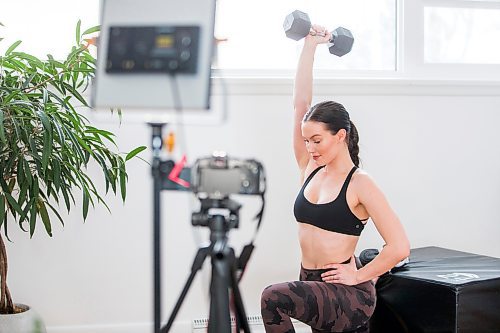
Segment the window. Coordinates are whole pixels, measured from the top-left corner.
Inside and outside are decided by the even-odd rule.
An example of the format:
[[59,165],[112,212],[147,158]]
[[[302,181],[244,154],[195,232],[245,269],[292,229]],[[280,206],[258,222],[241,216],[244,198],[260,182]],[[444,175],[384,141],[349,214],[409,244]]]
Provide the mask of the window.
[[216,31],[216,37],[228,40],[218,44],[218,67],[226,69],[248,69],[291,70],[295,68],[302,43],[286,38],[282,26],[286,15],[296,9],[307,13],[313,23],[322,25],[331,31],[340,26],[347,28],[353,33],[355,40],[351,53],[341,58],[329,54],[326,45],[316,53],[315,68],[322,69],[381,70],[395,71],[396,66],[396,0],[310,0],[280,1],[258,0],[249,1],[233,0],[218,0]]
[[[492,79],[497,81],[500,75],[500,0],[285,0],[265,1],[217,0],[216,37],[227,40],[219,44],[215,69],[222,69],[214,75],[268,77],[273,76],[292,77],[303,42],[286,38],[282,27],[285,16],[296,9],[306,12],[314,23],[321,24],[331,31],[340,25],[351,30],[355,39],[352,52],[341,58],[329,54],[327,46],[320,46],[315,61],[318,77],[332,77],[332,71],[341,70],[343,76],[459,79],[474,80]],[[65,56],[74,42],[76,21],[82,19],[82,29],[97,25],[100,18],[99,0],[45,0],[18,0],[2,2],[2,14],[0,20],[6,27],[0,27],[0,36],[5,38],[0,44],[0,54],[18,39],[23,41],[18,50],[25,51],[44,58],[48,52],[58,58]]]
[[75,44],[76,36],[75,31],[78,20],[82,21],[82,31],[98,24],[100,11],[98,0],[73,0],[69,1],[61,0],[47,0],[43,1],[29,0],[18,0],[14,1],[2,1],[0,21],[5,27],[0,27],[0,37],[5,38],[0,43],[0,53],[3,54],[8,47],[17,40],[22,40],[21,45],[15,50],[23,51],[44,59],[49,52],[57,59],[61,59],[69,54],[71,47]]
[[424,12],[424,60],[428,63],[456,63],[479,64],[500,64],[500,8],[457,8],[435,7],[425,7]]

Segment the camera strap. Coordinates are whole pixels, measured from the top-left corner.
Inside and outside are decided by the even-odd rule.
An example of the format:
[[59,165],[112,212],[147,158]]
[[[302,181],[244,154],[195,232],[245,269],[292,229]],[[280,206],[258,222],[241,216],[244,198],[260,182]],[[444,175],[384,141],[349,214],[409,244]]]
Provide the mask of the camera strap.
[[265,207],[265,191],[260,195],[262,204],[261,203],[261,208],[259,212],[254,218],[254,220],[258,220],[256,228],[254,235],[252,239],[252,243],[253,243],[257,235],[259,228],[260,228],[263,217],[263,215]]
[[258,220],[256,228],[253,236],[251,240],[242,250],[238,260],[238,268],[241,272],[238,278],[238,283],[242,279],[245,269],[253,251],[255,247],[254,242],[258,233],[263,217],[265,206],[265,189],[260,196],[262,202],[260,212],[255,216],[254,220]]

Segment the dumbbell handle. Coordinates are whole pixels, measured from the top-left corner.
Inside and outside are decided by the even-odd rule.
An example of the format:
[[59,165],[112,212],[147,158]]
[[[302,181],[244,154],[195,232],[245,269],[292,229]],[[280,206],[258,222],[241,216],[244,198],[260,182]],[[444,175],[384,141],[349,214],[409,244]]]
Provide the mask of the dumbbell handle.
[[[309,33],[309,35],[314,36],[324,37],[328,34],[325,33],[317,32],[316,31],[311,29]],[[332,38],[329,40],[332,41],[333,37],[332,35]]]
[[324,33],[316,32],[316,31],[311,29],[309,33],[312,36],[316,36],[325,37],[326,35],[326,33]]

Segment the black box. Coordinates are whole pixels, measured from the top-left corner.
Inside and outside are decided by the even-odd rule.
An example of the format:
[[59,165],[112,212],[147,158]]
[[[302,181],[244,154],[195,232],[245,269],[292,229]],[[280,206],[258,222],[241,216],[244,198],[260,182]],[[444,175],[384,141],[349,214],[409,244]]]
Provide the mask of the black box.
[[425,247],[411,250],[410,263],[398,270],[380,278],[377,283],[377,304],[375,312],[370,322],[370,333],[418,333],[422,332],[445,333],[464,333],[468,332],[479,333],[491,332],[500,333],[500,259],[436,247]]

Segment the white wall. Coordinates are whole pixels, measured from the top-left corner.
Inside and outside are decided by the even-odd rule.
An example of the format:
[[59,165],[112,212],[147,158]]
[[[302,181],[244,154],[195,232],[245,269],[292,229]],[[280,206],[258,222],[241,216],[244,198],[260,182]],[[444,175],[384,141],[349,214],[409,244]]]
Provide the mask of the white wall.
[[[500,257],[498,205],[500,201],[500,133],[497,129],[500,122],[500,92],[498,85],[444,84],[438,87],[426,84],[398,83],[386,85],[375,82],[352,81],[321,84],[317,100],[334,99],[345,105],[359,129],[362,165],[377,181],[403,222],[414,248],[431,245]],[[118,198],[108,197],[112,215],[101,207],[91,212],[85,225],[81,220],[80,206],[67,217],[65,228],[55,224],[53,239],[48,239],[40,223],[33,239],[19,231],[15,224],[11,224],[10,235],[13,242],[7,244],[10,262],[9,283],[15,301],[32,305],[43,317],[50,332],[150,332],[152,316],[152,213],[150,167],[136,158],[128,164],[129,180],[128,197],[124,206]],[[237,157],[255,157],[264,163],[268,177],[267,205],[263,225],[257,240],[256,248],[241,286],[248,315],[260,314],[260,290],[273,282],[295,279],[299,269],[299,253],[292,207],[299,183],[291,146],[292,111],[291,106],[291,81],[285,81],[279,89],[264,89],[262,85],[233,81],[230,85],[228,121],[220,126],[191,125],[185,128],[190,159],[206,155],[217,149],[222,149]],[[198,242],[207,239],[206,231],[194,231],[190,224],[190,215],[194,202],[188,193],[165,192],[162,199],[163,219],[163,316],[166,320],[188,275]],[[204,273],[199,274],[177,318],[175,332],[189,332],[191,319],[207,317],[207,289],[210,276],[209,265],[205,265]],[[117,132],[120,148],[125,151],[139,145],[149,145],[150,129],[140,121],[128,121],[126,116],[121,127],[112,122],[99,120],[94,124]],[[243,203],[241,228],[229,234],[236,249],[251,238],[255,223],[249,219],[257,212],[258,200],[254,198],[238,198]],[[383,244],[372,225],[363,234],[358,247],[358,254],[363,248],[379,247]],[[219,109],[221,96],[214,96],[215,107]]]

